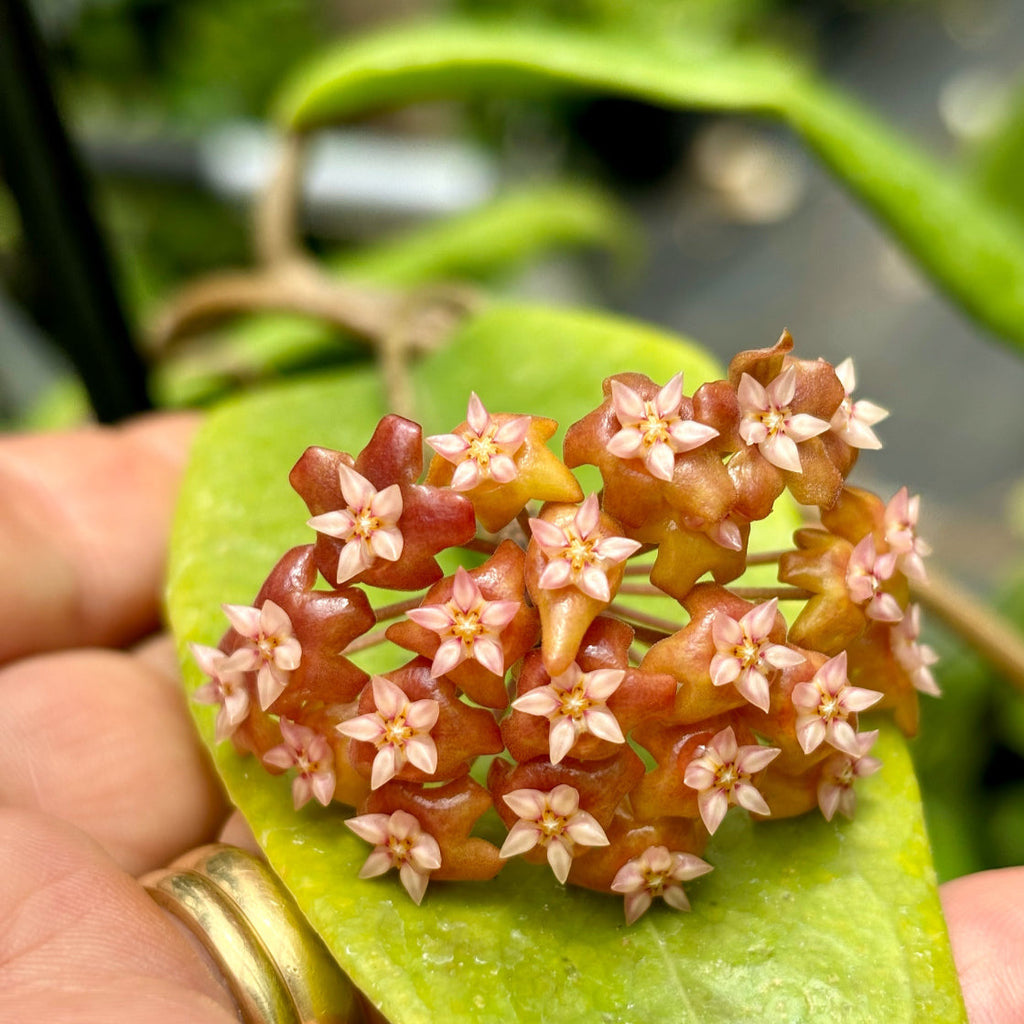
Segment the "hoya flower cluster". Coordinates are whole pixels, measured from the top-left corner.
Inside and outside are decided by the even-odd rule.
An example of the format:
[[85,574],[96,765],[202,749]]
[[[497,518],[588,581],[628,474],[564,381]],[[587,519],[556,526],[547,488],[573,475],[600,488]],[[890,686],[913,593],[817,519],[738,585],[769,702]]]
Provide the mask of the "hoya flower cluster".
[[[922,577],[926,545],[916,536],[917,500],[901,490],[888,502],[844,483],[860,449],[880,447],[872,427],[887,414],[871,402],[852,400],[853,366],[796,359],[788,333],[772,348],[739,353],[722,379],[685,396],[681,374],[661,386],[637,372],[605,380],[603,403],[567,430],[561,460],[548,447],[556,422],[530,414],[492,413],[472,394],[465,423],[425,441],[434,454],[423,476],[424,441],[417,423],[387,415],[358,456],[310,447],[292,469],[290,481],[309,509],[316,542],[286,552],[250,607],[224,606],[231,627],[218,648],[193,647],[207,681],[195,699],[218,705],[216,734],[256,757],[270,773],[291,773],[294,804],[339,802],[357,809],[346,825],[372,847],[361,877],[394,869],[417,904],[431,880],[490,878],[513,856],[549,865],[558,880],[623,895],[630,924],[657,898],[686,910],[684,883],[712,869],[700,856],[732,804],[759,818],[855,812],[854,782],[880,767],[870,753],[877,732],[861,730],[861,711],[888,708],[907,734],[917,729],[917,691],[937,693],[907,581]],[[819,513],[820,524],[797,530],[794,549],[778,555],[779,593],[752,603],[725,586],[745,572],[750,524],[767,516],[784,489]],[[409,653],[405,663],[372,678],[347,656],[384,639]],[[645,593],[669,595],[680,605],[677,624],[653,618],[628,602]],[[508,830],[500,848],[475,834],[476,821],[492,806]],[[600,494],[583,494],[571,469],[595,464],[604,480]],[[463,548],[467,566],[445,577],[435,555]],[[364,586],[414,594],[374,609]],[[790,629],[779,610],[779,598],[801,602]],[[469,773],[480,758],[492,758],[483,784]]]

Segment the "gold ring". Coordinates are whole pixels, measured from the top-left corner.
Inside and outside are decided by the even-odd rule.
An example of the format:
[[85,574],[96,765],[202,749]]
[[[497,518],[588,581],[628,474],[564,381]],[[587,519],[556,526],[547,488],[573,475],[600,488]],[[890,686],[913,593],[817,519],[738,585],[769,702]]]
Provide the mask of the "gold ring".
[[139,880],[159,904],[181,921],[200,941],[222,972],[247,1024],[355,1024],[363,1019],[356,991],[324,946],[280,882],[262,860],[236,847],[217,844],[196,849],[180,858],[169,867],[149,874]]

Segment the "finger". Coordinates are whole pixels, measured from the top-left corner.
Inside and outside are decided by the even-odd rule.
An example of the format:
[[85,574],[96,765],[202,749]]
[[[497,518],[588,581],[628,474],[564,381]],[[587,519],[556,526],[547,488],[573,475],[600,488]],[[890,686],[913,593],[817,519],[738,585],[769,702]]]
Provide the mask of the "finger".
[[1024,866],[970,875],[944,884],[941,889],[942,901],[969,1020],[974,1024],[1016,1024],[1024,1019]]
[[198,420],[190,414],[162,414],[138,419],[122,427],[93,427],[66,434],[30,435],[0,438],[0,563],[4,570],[0,599],[0,663],[30,653],[88,645],[120,646],[156,628],[173,503],[190,440]]
[[97,840],[121,866],[134,875],[166,864],[179,853],[214,838],[227,812],[221,790],[197,737],[178,680],[168,639],[137,654],[89,649],[26,658],[0,671],[0,805],[43,811],[75,825]]
[[66,824],[29,812],[6,809],[0,811],[0,925],[0,1020],[15,1022],[44,1021],[48,1024],[107,1024],[130,1021],[134,1024],[165,1024],[169,1021],[187,1021],[192,1024],[238,1024],[233,1002],[186,936],[138,885],[85,836]]

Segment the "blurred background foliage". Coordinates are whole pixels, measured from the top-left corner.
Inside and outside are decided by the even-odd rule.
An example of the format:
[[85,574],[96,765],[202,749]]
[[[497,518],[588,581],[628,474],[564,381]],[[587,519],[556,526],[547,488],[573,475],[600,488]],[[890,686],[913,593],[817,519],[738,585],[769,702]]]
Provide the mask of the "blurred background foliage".
[[[465,105],[433,103],[375,118],[324,142],[305,184],[302,225],[306,242],[331,269],[355,280],[406,285],[457,278],[478,281],[503,292],[562,302],[601,304],[667,325],[705,342],[719,354],[770,342],[787,323],[805,355],[856,356],[862,392],[890,407],[888,462],[866,459],[857,479],[887,495],[903,482],[926,495],[926,527],[941,563],[982,591],[1016,623],[1024,622],[1024,427],[1021,359],[992,349],[987,335],[953,312],[781,131],[741,118],[673,111],[626,99],[588,95],[551,99],[480,97]],[[958,164],[1003,213],[1024,229],[1024,20],[1014,0],[452,0],[33,0],[64,116],[86,159],[130,322],[146,325],[176,288],[200,274],[251,263],[250,205],[270,172],[274,147],[266,115],[283,80],[332,40],[390,20],[458,13],[578,26],[616,38],[687,37],[727,49],[751,41],[784,47],[875,104],[900,128]],[[947,876],[1024,861],[1024,696],[934,624],[927,637],[942,653],[942,702],[926,701],[916,753],[940,875]],[[329,326],[298,315],[251,316],[197,339],[170,364],[154,368],[151,387],[159,402],[200,404],[227,390],[363,355]],[[59,354],[45,339],[52,326],[22,237],[17,207],[0,178],[0,423],[53,423],[84,408]]]

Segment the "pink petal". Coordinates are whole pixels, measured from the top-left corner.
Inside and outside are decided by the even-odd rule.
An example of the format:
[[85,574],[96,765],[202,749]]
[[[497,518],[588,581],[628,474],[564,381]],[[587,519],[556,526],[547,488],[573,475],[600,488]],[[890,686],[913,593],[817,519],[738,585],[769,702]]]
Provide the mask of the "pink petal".
[[574,525],[580,537],[587,539],[597,526],[599,521],[600,511],[597,495],[592,493],[581,504],[574,517]]
[[624,743],[625,739],[620,726],[614,714],[606,708],[600,707],[594,707],[583,713],[587,728],[593,735],[613,743]]
[[571,868],[572,856],[566,845],[556,840],[548,843],[546,855],[548,862],[556,878],[560,883],[564,884]]
[[791,695],[791,700],[794,706],[798,709],[817,709],[821,698],[821,693],[813,682],[798,683],[793,689]]
[[421,904],[423,898],[429,882],[429,876],[416,870],[411,863],[405,863],[400,867],[399,872],[400,881],[410,897],[417,906]]
[[515,823],[503,843],[499,853],[500,858],[507,858],[524,853],[536,846],[539,838],[539,833],[536,827],[526,821],[521,820]]
[[764,675],[754,669],[747,669],[741,673],[736,683],[736,688],[740,694],[754,706],[767,713],[770,706],[770,694],[769,683]]
[[437,678],[446,674],[468,657],[467,647],[458,638],[444,641],[439,647],[432,662],[430,673],[432,677]]
[[741,623],[746,629],[750,637],[756,642],[760,642],[766,639],[774,626],[776,620],[778,600],[774,598],[766,602],[758,605],[742,617]]
[[278,645],[274,650],[274,663],[279,669],[289,672],[295,670],[301,662],[301,646],[298,640],[293,637],[289,637]]
[[677,452],[684,453],[694,450],[720,434],[715,428],[692,420],[680,420],[670,425],[669,432],[674,442],[673,446]]
[[630,459],[638,457],[643,449],[643,435],[633,427],[625,427],[614,435],[606,444],[606,450],[615,457],[623,459]]
[[265,636],[290,637],[294,631],[288,614],[281,607],[269,598],[264,603],[260,611],[260,629]]
[[538,580],[538,586],[542,589],[558,589],[572,584],[572,569],[569,562],[560,558],[549,561]]
[[709,745],[721,759],[722,763],[729,763],[737,757],[738,746],[733,729],[730,725],[716,734]]
[[390,816],[386,814],[366,814],[346,819],[344,824],[359,837],[372,844],[379,845],[386,842],[389,834],[389,826]]
[[231,625],[240,635],[249,639],[256,639],[260,632],[260,611],[254,608],[240,605],[225,604],[221,606]]
[[504,802],[521,818],[531,820],[538,820],[544,812],[547,806],[547,794],[541,791],[533,789],[519,789],[503,795]]
[[437,751],[435,741],[430,736],[414,736],[405,743],[405,754],[409,762],[417,768],[431,776],[437,770]]
[[611,845],[603,829],[594,817],[585,811],[577,811],[566,824],[566,832],[572,840],[580,845],[591,847],[598,847]]
[[548,717],[557,711],[561,706],[561,701],[555,696],[551,687],[542,685],[515,699],[510,706],[514,709],[533,716]]
[[748,774],[754,774],[762,770],[776,758],[782,751],[778,748],[774,748],[750,745],[742,748],[737,755],[735,763],[738,769]]
[[847,395],[851,394],[856,389],[856,380],[854,364],[852,358],[848,357],[834,368],[836,375],[842,384]]
[[718,545],[729,550],[738,551],[743,551],[743,541],[742,534],[737,523],[729,519],[726,519],[712,527],[708,532],[709,537]]
[[407,708],[405,714],[407,726],[418,732],[429,731],[436,723],[439,716],[440,704],[436,699],[426,698],[412,702]]
[[404,545],[403,534],[397,528],[383,528],[372,531],[369,538],[369,545],[375,555],[387,561],[396,562],[401,556]]
[[393,682],[382,676],[372,676],[371,681],[372,693],[375,706],[382,717],[386,719],[393,719],[404,712],[409,703],[408,698],[404,691]]
[[656,478],[671,483],[674,474],[675,460],[675,454],[666,442],[657,442],[648,449],[644,460],[646,468]]
[[880,450],[884,445],[872,429],[858,418],[851,416],[843,426],[835,431],[843,441],[852,447],[864,450]]
[[441,633],[448,629],[454,623],[451,615],[442,605],[431,605],[409,610],[406,614],[409,619],[421,626],[434,632]]
[[826,821],[831,821],[838,807],[842,790],[838,785],[822,782],[818,787],[818,802],[822,813]]
[[625,677],[625,670],[599,669],[587,674],[585,689],[587,696],[592,700],[605,701],[618,689]]
[[397,522],[403,511],[403,499],[399,484],[392,484],[377,493],[370,504],[370,511],[387,525],[392,526]]
[[553,812],[562,817],[569,818],[577,813],[579,805],[579,793],[573,786],[561,784],[554,787],[548,795],[547,802]]
[[796,442],[802,442],[819,435],[829,430],[829,423],[819,418],[806,414],[796,414],[787,418],[785,422],[785,434]]
[[609,887],[615,892],[624,893],[637,892],[643,890],[646,884],[646,879],[643,871],[640,866],[640,858],[638,857],[630,860],[618,870]]
[[516,601],[492,601],[486,603],[480,611],[479,616],[479,622],[492,631],[499,631],[510,623],[522,606],[522,602]]
[[295,762],[294,753],[287,747],[283,745],[278,745],[265,752],[261,760],[266,765],[279,768],[286,770],[294,766]]
[[742,663],[736,656],[721,654],[715,654],[712,659],[710,666],[710,674],[714,686],[722,686],[733,682],[740,676],[742,669]]
[[880,622],[896,623],[903,617],[903,611],[895,597],[887,592],[878,592],[869,603],[866,612],[868,617]]
[[501,644],[494,640],[484,637],[480,637],[475,640],[472,650],[472,657],[487,670],[497,676],[504,676],[504,654]]
[[442,866],[442,856],[439,844],[433,836],[421,832],[409,852],[410,859],[416,868],[423,872],[436,870]]
[[684,782],[687,786],[696,790],[706,790],[713,785],[715,778],[715,772],[701,758],[690,762],[685,769]]
[[792,649],[778,644],[771,644],[764,650],[762,655],[765,661],[774,668],[783,669],[802,664],[806,660],[803,655]]
[[503,484],[510,482],[515,479],[518,474],[518,470],[514,462],[508,455],[500,454],[493,455],[489,462],[489,468],[491,477],[496,483]]
[[316,772],[312,778],[312,791],[313,795],[320,804],[326,807],[332,801],[335,789],[335,777],[333,772]]
[[371,775],[371,789],[375,790],[392,779],[396,773],[399,767],[398,753],[392,744],[385,744],[378,751],[373,761]]
[[366,508],[373,500],[377,492],[370,482],[352,468],[341,462],[338,467],[340,487],[345,501],[350,509],[361,510]]
[[837,749],[853,757],[859,756],[859,743],[852,725],[848,722],[836,720],[832,722],[828,730],[828,742]]
[[783,409],[791,403],[795,394],[796,382],[796,366],[789,365],[766,387],[766,394],[776,409]]
[[367,858],[358,874],[358,878],[365,879],[379,876],[391,869],[394,864],[393,857],[387,849],[373,850]]
[[739,622],[723,611],[718,610],[714,614],[712,625],[712,639],[717,649],[731,649],[744,643],[745,637],[743,629]]
[[558,552],[565,548],[568,543],[568,539],[563,531],[558,527],[542,519],[530,518],[529,523],[533,537],[543,549]]
[[689,901],[682,887],[678,885],[671,885],[664,888],[662,895],[664,902],[675,909],[682,911],[688,911],[691,909]]
[[490,417],[481,400],[475,392],[471,392],[467,410],[467,423],[478,437],[486,431],[490,421]]
[[611,394],[614,411],[620,422],[625,426],[629,426],[645,418],[646,414],[646,409],[642,399],[637,392],[618,381],[614,380],[611,383]]
[[654,408],[659,417],[664,418],[674,415],[678,412],[681,402],[683,390],[683,376],[681,372],[674,375],[659,391],[654,402]]
[[572,720],[567,717],[559,717],[552,722],[549,731],[549,743],[550,759],[553,764],[558,764],[569,752],[575,743],[577,736],[576,728]]
[[464,612],[469,612],[481,598],[481,594],[478,585],[466,569],[460,566],[456,571],[453,589],[453,595],[456,605]]
[[769,408],[768,399],[765,390],[759,382],[744,372],[737,389],[737,395],[741,412],[743,414],[754,412],[758,413],[767,412]]
[[259,671],[257,677],[257,691],[261,709],[265,711],[273,704],[286,688],[286,683],[276,677],[268,665],[264,665]]
[[765,815],[770,815],[770,809],[762,796],[754,786],[748,783],[740,782],[733,788],[733,793],[736,803],[748,811]]
[[602,602],[611,602],[611,594],[608,579],[604,572],[595,566],[584,567],[577,585],[579,590],[588,596]]
[[740,422],[739,427],[739,432],[742,439],[747,445],[752,446],[757,445],[765,441],[768,436],[768,429],[761,421],[746,419]]
[[528,435],[531,420],[530,416],[517,416],[505,422],[499,427],[494,436],[494,441],[510,454],[514,454]]
[[348,539],[353,531],[355,521],[353,516],[347,511],[338,510],[312,517],[307,520],[307,525],[319,533],[340,539]]
[[483,478],[479,464],[474,459],[467,459],[458,465],[452,477],[451,488],[460,492],[470,490],[478,486]]
[[338,564],[336,583],[340,586],[369,567],[373,559],[362,540],[354,538],[346,543],[340,552]]
[[883,697],[882,693],[859,687],[846,686],[842,694],[842,704],[847,711],[858,712],[865,710],[878,702]]
[[456,463],[460,462],[469,448],[468,442],[457,434],[433,435],[425,439],[427,444],[436,452],[449,462]]
[[795,473],[802,473],[802,468],[797,447],[793,440],[785,434],[779,432],[760,442],[759,449],[764,458],[772,464],[781,469]]
[[375,743],[384,733],[384,727],[380,715],[372,713],[353,718],[338,724],[336,728],[339,733],[345,736],[359,741]]
[[295,810],[300,810],[311,798],[313,794],[312,785],[309,779],[304,775],[299,775],[293,779],[292,788],[293,805]]
[[714,834],[724,817],[728,809],[728,799],[725,793],[718,789],[703,790],[698,797],[698,804],[701,817],[710,834]]
[[632,925],[645,913],[652,903],[652,897],[645,889],[637,892],[627,894],[624,899],[624,912],[627,925]]
[[824,722],[817,716],[798,719],[796,726],[796,735],[804,754],[809,754],[820,746],[825,739],[826,729]]
[[641,548],[642,544],[637,541],[622,537],[609,537],[601,540],[595,545],[594,550],[598,557],[608,562],[615,564],[624,561]]

